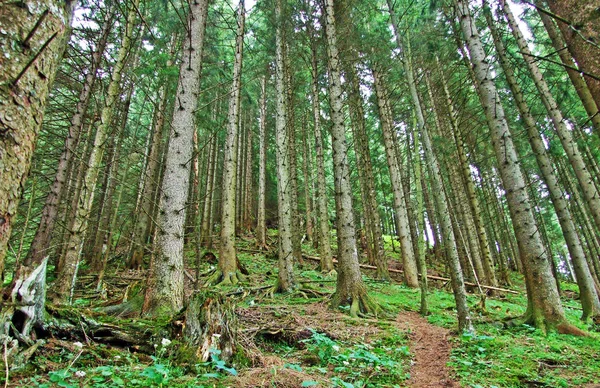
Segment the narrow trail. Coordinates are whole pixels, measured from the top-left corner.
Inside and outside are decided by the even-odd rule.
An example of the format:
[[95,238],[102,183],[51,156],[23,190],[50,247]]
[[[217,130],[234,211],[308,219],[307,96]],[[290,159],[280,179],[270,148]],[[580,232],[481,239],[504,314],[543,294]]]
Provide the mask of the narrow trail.
[[431,324],[417,313],[405,311],[399,314],[397,318],[397,322],[400,328],[408,330],[411,341],[410,349],[414,356],[414,363],[411,368],[410,373],[411,377],[407,382],[407,387],[457,387],[460,385],[452,379],[449,372],[450,368],[446,365],[449,359],[451,347],[447,339],[448,335],[448,330]]

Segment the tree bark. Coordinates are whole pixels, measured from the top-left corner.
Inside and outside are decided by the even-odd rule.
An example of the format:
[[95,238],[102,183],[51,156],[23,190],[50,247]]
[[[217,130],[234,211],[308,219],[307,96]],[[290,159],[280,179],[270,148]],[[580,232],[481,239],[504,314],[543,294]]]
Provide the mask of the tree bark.
[[319,240],[319,254],[321,258],[320,268],[322,272],[328,273],[334,270],[330,239],[330,235],[329,216],[327,202],[327,189],[325,175],[325,169],[323,139],[321,124],[320,101],[319,94],[318,75],[317,50],[314,33],[314,29],[311,26],[311,71],[312,79],[311,90],[314,132],[315,140],[315,148],[317,164],[317,190],[316,194],[317,200],[317,205]]
[[401,180],[399,162],[396,155],[395,148],[395,142],[392,125],[391,112],[388,103],[387,91],[385,90],[384,83],[382,76],[378,70],[372,69],[379,109],[380,120],[386,153],[387,161],[390,173],[390,180],[392,185],[394,212],[396,224],[398,228],[398,236],[400,240],[405,277],[405,283],[410,287],[418,287],[417,269],[411,239],[408,216],[405,204],[404,193]]
[[478,32],[466,1],[462,0],[455,0],[460,23],[470,56],[477,83],[478,93],[486,116],[503,186],[506,191],[508,206],[519,247],[519,251],[524,268],[528,297],[528,307],[526,315],[526,321],[543,330],[555,327],[568,330],[575,329],[567,323],[556,285],[553,281],[549,261],[539,236],[529,197],[526,190],[525,180],[519,164],[519,160],[494,81],[490,77],[490,68]]
[[527,130],[529,142],[536,158],[537,163],[549,192],[574,268],[579,288],[583,312],[582,319],[586,320],[589,316],[597,316],[600,312],[600,303],[577,231],[568,207],[568,203],[554,170],[552,162],[546,151],[544,143],[540,135],[540,131],[526,101],[523,93],[512,68],[509,63],[505,48],[496,28],[489,9],[486,4],[484,11],[488,24],[490,28],[502,68],[513,95],[522,120]]
[[0,182],[0,283],[4,278],[4,267],[11,230],[28,173],[37,135],[42,123],[47,97],[68,39],[72,12],[75,2],[60,0],[34,0],[24,3],[7,3],[2,6],[2,17],[3,32],[0,36],[1,53],[0,58],[0,129],[0,171],[2,178]]
[[219,256],[218,280],[225,284],[236,284],[240,279],[238,268],[239,264],[237,257],[235,244],[236,192],[236,173],[238,160],[236,160],[239,144],[236,144],[240,114],[241,92],[241,78],[243,54],[243,45],[245,16],[244,1],[240,0],[237,19],[237,31],[234,70],[229,105],[227,134],[224,152],[222,195],[222,215]]
[[293,271],[293,219],[290,168],[291,170],[289,155],[290,150],[289,143],[290,132],[287,128],[288,122],[287,118],[288,110],[287,105],[288,101],[285,89],[285,70],[283,33],[284,25],[282,0],[276,0],[275,9],[276,35],[276,144],[277,170],[278,210],[279,245],[278,278],[276,289],[281,292],[289,292],[296,286]]
[[507,20],[520,51],[524,58],[532,78],[544,104],[565,152],[578,180],[596,226],[600,230],[600,194],[596,188],[590,173],[588,167],[584,161],[577,144],[573,138],[572,132],[567,126],[564,118],[537,64],[537,59],[533,57],[525,40],[508,5],[505,0],[501,0],[504,15]]
[[[600,31],[597,26],[600,20],[600,0],[581,1],[579,0],[547,0],[548,5],[553,14],[558,16],[557,23],[567,44],[567,48],[577,63],[584,76],[597,107],[600,107],[600,73],[600,64],[598,60],[600,53],[600,48],[597,43],[600,42]],[[539,5],[542,1],[538,0],[535,2]]]
[[184,228],[191,163],[193,152],[193,134],[196,130],[195,118],[200,88],[200,79],[202,67],[202,60],[208,5],[208,0],[199,0],[190,3],[184,44],[175,104],[171,126],[169,143],[166,153],[165,169],[159,203],[155,247],[155,256],[149,277],[142,310],[145,315],[172,315],[182,309],[184,296],[183,249]]
[[258,193],[257,220],[256,231],[256,243],[259,249],[267,249],[266,236],[266,209],[265,205],[266,195],[266,149],[267,145],[266,140],[266,125],[267,111],[266,107],[267,97],[266,93],[267,77],[266,75],[262,77],[261,84],[260,116],[259,129],[259,167],[258,180],[259,178]]
[[56,174],[45,202],[39,226],[29,249],[28,254],[24,262],[25,265],[39,264],[48,254],[54,227],[57,221],[59,206],[66,192],[67,173],[72,163],[73,154],[81,136],[85,116],[102,58],[112,26],[114,14],[114,10],[111,6],[107,11],[100,35],[93,53],[88,73],[86,74],[75,112],[71,119],[67,137],[65,141],[64,149],[59,159]]
[[338,276],[335,293],[332,298],[331,305],[335,308],[343,304],[350,304],[350,316],[356,316],[360,313],[374,313],[378,308],[372,300],[368,297],[366,287],[362,279],[359,265],[352,202],[352,191],[348,158],[348,148],[344,125],[342,77],[341,77],[334,10],[334,0],[325,0],[325,33],[328,59],[329,75],[329,85],[330,113],[332,124],[331,130],[333,154],[337,230],[338,252]]
[[79,197],[75,217],[70,232],[67,248],[62,267],[52,288],[53,298],[56,302],[65,303],[71,303],[76,280],[81,258],[85,232],[87,228],[94,197],[94,193],[101,167],[101,163],[105,149],[107,140],[113,124],[113,116],[122,91],[121,83],[123,72],[133,44],[132,38],[133,32],[136,27],[137,12],[136,11],[139,0],[134,0],[128,8],[127,19],[117,59],[113,69],[104,106],[102,111],[100,124],[97,129],[88,164],[88,168],[83,179],[82,187]]

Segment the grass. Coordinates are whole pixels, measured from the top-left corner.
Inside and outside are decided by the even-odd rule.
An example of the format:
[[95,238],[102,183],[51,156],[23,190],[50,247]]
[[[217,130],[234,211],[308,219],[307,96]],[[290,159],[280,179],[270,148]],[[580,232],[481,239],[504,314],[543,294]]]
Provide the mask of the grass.
[[[66,341],[52,340],[38,350],[36,357],[25,370],[10,373],[12,386],[51,387],[227,387],[259,382],[263,386],[284,386],[397,387],[405,386],[410,373],[411,351],[407,333],[396,326],[390,317],[402,310],[419,311],[420,291],[399,284],[379,283],[365,277],[371,296],[387,311],[387,317],[379,320],[361,320],[315,308],[323,300],[297,295],[277,295],[271,299],[251,294],[238,301],[239,308],[270,315],[266,320],[296,322],[309,326],[310,333],[306,338],[290,343],[277,338],[255,337],[256,347],[267,361],[262,367],[252,366],[252,360],[241,357],[232,365],[225,365],[215,353],[209,362],[195,365],[183,365],[178,362],[175,343],[167,344],[157,337],[155,354],[149,356],[99,344],[86,344],[81,348]],[[464,387],[574,387],[600,383],[600,342],[596,337],[576,337],[552,333],[545,335],[531,327],[510,320],[524,313],[526,298],[524,294],[510,295],[487,299],[482,310],[479,295],[469,295],[468,299],[477,334],[453,337],[450,363],[455,377]],[[251,273],[243,287],[250,288],[274,283],[276,279],[275,258],[240,250],[239,258]],[[431,283],[428,322],[455,331],[456,315],[453,297],[449,289],[435,289]],[[331,294],[336,284],[315,269],[316,263],[308,262],[296,274],[298,280],[309,281],[303,285]],[[578,301],[565,297],[563,301],[569,321],[586,330],[591,329],[579,321]],[[578,289],[572,284],[564,284],[567,296]],[[515,289],[522,289],[522,279],[514,278]],[[210,270],[211,264],[205,263],[199,271],[204,273]],[[81,300],[82,305],[88,305],[91,301]],[[251,242],[241,242],[251,249]]]

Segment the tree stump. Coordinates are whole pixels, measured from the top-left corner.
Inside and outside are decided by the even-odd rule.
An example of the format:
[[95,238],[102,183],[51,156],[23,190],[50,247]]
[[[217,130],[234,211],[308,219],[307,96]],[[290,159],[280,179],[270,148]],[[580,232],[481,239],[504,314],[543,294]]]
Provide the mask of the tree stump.
[[204,362],[210,359],[211,353],[216,350],[220,351],[219,358],[224,361],[230,361],[236,352],[237,334],[238,323],[235,313],[233,304],[226,300],[222,295],[212,292],[203,292],[193,296],[189,303],[185,312],[184,319],[183,335],[185,343],[191,348],[196,350],[194,352],[199,361]]
[[[0,314],[0,339],[5,349],[7,361],[13,368],[17,368],[25,364],[39,345],[32,334],[33,328],[43,326],[46,296],[46,279],[47,257],[36,267],[21,266],[12,285],[12,289],[4,294]],[[19,343],[25,345],[26,349],[20,350]]]

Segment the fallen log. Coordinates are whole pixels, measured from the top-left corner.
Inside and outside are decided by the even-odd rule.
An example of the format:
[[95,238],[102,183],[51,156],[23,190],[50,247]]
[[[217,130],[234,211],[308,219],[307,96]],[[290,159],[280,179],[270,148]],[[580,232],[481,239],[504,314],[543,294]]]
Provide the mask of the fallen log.
[[[502,288],[480,284],[479,287],[486,289],[502,292],[514,294],[519,294],[518,291]],[[451,279],[443,277],[432,275],[427,275],[428,279],[450,282]],[[321,259],[320,257],[307,255],[303,254],[304,258],[315,261],[320,261]],[[360,267],[366,269],[376,270],[377,267],[365,264],[359,264]],[[387,269],[391,273],[396,273],[403,274],[403,270],[391,269]],[[468,286],[477,287],[478,285],[474,283],[468,282],[463,283]],[[336,264],[337,260],[333,258],[333,263]],[[418,275],[421,276],[421,274]]]

